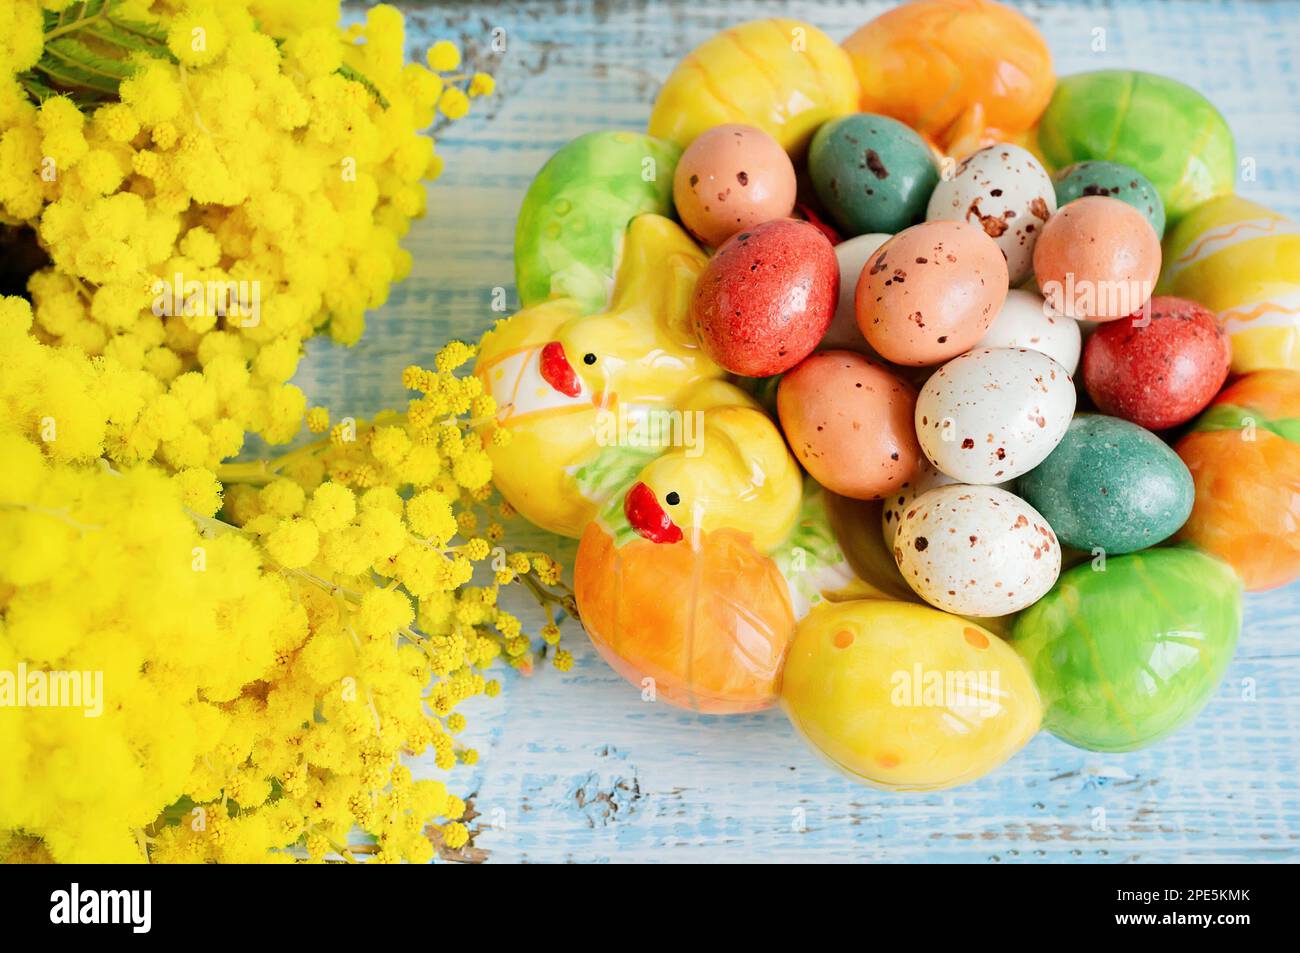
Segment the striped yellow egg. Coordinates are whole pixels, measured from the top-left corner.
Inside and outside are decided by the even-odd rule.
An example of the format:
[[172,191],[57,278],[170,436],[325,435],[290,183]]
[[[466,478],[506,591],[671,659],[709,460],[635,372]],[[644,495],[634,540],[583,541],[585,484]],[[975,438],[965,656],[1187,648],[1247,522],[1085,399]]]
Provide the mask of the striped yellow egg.
[[687,146],[707,128],[735,122],[755,126],[771,134],[792,156],[802,155],[813,133],[826,120],[858,110],[859,85],[847,53],[817,28],[794,20],[773,18],[744,23],[716,34],[687,55],[668,78],[655,101],[648,130],[651,135]]
[[1223,195],[1196,206],[1164,239],[1163,269],[1157,293],[1192,299],[1215,311],[1231,337],[1234,374],[1267,369],[1300,369],[1300,227],[1285,217],[1237,195]]

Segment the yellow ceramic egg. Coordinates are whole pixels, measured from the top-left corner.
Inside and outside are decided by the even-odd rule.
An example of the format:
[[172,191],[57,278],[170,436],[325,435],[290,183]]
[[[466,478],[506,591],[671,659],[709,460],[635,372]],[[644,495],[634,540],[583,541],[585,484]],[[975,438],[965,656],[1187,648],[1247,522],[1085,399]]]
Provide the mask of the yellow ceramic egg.
[[1233,374],[1270,369],[1300,370],[1300,227],[1283,216],[1237,195],[1222,195],[1196,206],[1164,237],[1163,270],[1156,293],[1192,299],[1215,311],[1231,338]]
[[819,29],[799,21],[777,18],[747,22],[718,33],[686,55],[666,81],[655,102],[649,124],[649,134],[687,146],[701,133],[720,124],[737,123],[758,127],[774,137],[792,156],[802,155],[813,133],[826,120],[858,110],[859,86],[848,55]]
[[783,673],[782,703],[790,719],[812,747],[856,780],[883,788],[903,790],[934,790],[971,782],[1003,764],[1037,732],[1042,714],[1039,696],[1026,666],[1008,645],[980,625],[928,607],[894,601],[863,600],[819,605],[799,624]]

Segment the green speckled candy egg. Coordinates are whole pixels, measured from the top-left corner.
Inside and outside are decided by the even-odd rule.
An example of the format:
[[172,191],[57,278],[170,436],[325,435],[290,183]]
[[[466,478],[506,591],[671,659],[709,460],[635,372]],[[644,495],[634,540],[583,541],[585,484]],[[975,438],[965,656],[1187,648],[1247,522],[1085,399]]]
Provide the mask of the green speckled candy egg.
[[1040,465],[1020,479],[1016,491],[1044,516],[1063,544],[1086,552],[1098,547],[1110,555],[1120,555],[1153,546],[1174,534],[1188,520],[1194,500],[1194,484],[1186,465],[1166,443],[1142,427],[1114,417],[1092,414],[1075,416],[1062,440]]
[[1098,751],[1128,751],[1154,743],[1190,721],[1213,694],[1233,654],[1241,623],[1241,587],[1230,566],[1191,549],[1164,548],[1107,559],[1101,572],[1088,562],[1066,572],[1048,594],[1018,617],[1010,638],[1012,645],[1030,667],[1045,708],[1043,727],[1071,745]]
[[813,137],[809,153],[809,173],[818,198],[848,237],[869,233],[894,233],[924,219],[929,198],[940,178],[931,149],[917,133],[899,121],[878,115],[860,112],[824,123]]
[[587,133],[566,144],[547,161],[528,188],[517,220],[514,253],[516,280],[522,307],[529,307],[549,299],[568,296],[578,300],[583,314],[599,312],[607,305],[624,232],[630,219],[644,212],[672,216],[672,183],[680,147],[644,134],[620,131]]
[[1145,175],[1159,191],[1170,225],[1203,200],[1232,191],[1235,172],[1235,151],[1232,133],[1220,112],[1196,90],[1172,79],[1139,71],[1107,70],[1061,77],[1039,127],[1039,144],[1045,158],[1057,168],[1084,160],[1108,160],[1131,166]]
[[1078,162],[1059,170],[1053,177],[1058,208],[1081,197],[1098,195],[1112,197],[1125,202],[1140,211],[1152,225],[1158,236],[1163,237],[1165,226],[1165,213],[1163,203],[1156,188],[1140,171],[1119,163],[1099,160]]

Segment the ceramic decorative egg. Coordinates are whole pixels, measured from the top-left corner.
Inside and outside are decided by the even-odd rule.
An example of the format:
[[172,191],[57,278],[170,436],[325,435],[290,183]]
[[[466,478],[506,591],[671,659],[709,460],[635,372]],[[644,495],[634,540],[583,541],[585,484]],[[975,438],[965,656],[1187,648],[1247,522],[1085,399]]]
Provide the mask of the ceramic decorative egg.
[[963,615],[996,617],[1014,613],[1036,602],[1052,587],[1061,569],[1061,548],[1048,522],[1028,503],[1007,491],[991,486],[955,484],[932,489],[915,498],[902,513],[893,542],[894,555],[903,576],[921,598],[938,608]]
[[1127,165],[1141,172],[1158,190],[1171,226],[1201,201],[1232,191],[1236,168],[1235,149],[1232,134],[1222,115],[1198,91],[1172,79],[1150,73],[1107,69],[1060,78],[1038,128],[1038,142],[1045,158],[1059,168],[1084,160],[1107,160]]
[[658,215],[641,215],[630,224],[612,302],[607,311],[584,316],[576,299],[561,298],[530,307],[497,324],[483,339],[474,371],[498,406],[494,423],[512,434],[509,445],[484,440],[497,489],[526,519],[552,532],[575,537],[581,535],[608,490],[603,484],[609,463],[631,444],[635,450],[657,422],[679,409],[678,402],[698,384],[716,381],[725,373],[702,352],[689,327],[687,309],[698,276],[705,267],[705,256],[677,224]]
[[880,246],[891,237],[886,233],[861,235],[842,242],[834,246],[840,277],[838,302],[834,317],[819,345],[820,349],[843,349],[859,351],[870,356],[877,356],[867,343],[857,323],[855,306],[856,288],[860,277],[869,259]]
[[976,344],[976,348],[1022,348],[1039,351],[1053,358],[1071,374],[1076,371],[1081,349],[1081,335],[1078,322],[1054,311],[1037,292],[1011,288],[993,323],[981,340]]
[[1050,178],[1037,159],[1027,150],[1009,143],[996,143],[973,153],[960,163],[952,176],[940,182],[931,195],[925,216],[928,221],[963,221],[979,227],[994,240],[1007,259],[1010,284],[1019,285],[1032,274],[1033,250],[1044,225],[1057,208],[1055,192]]
[[1003,641],[983,627],[925,606],[882,600],[859,600],[818,607],[799,627],[785,667],[781,690],[781,704],[796,729],[817,752],[856,781],[893,790],[935,790],[971,782],[1003,764],[1037,733],[1041,712],[1036,690],[1023,663]]
[[1088,195],[1063,207],[1048,221],[1034,249],[1034,269],[1039,289],[1054,310],[1080,320],[1109,321],[1135,314],[1151,297],[1160,271],[1161,251],[1159,240],[1146,218],[1132,206],[1115,198]]
[[816,129],[826,120],[858,110],[859,86],[847,54],[822,32],[809,24],[787,19],[766,19],[743,23],[718,33],[685,56],[662,86],[655,101],[649,123],[649,133],[686,147],[704,131],[722,124],[741,123],[756,126],[773,136],[794,158],[801,156]]
[[901,231],[878,249],[859,279],[855,295],[855,308],[859,327],[868,343],[885,359],[902,365],[921,366],[939,363],[969,349],[985,334],[1004,302],[1008,286],[1007,262],[997,244],[979,228],[964,222],[926,222]]
[[897,492],[885,498],[881,514],[881,521],[883,538],[891,554],[897,529],[904,514],[916,498],[931,489],[958,483],[955,479],[939,471],[923,456],[914,476],[899,488]]
[[813,137],[808,156],[809,175],[817,195],[843,233],[850,237],[870,233],[894,233],[923,220],[929,196],[940,179],[933,151],[915,131],[895,119],[867,113],[859,113],[826,122]]
[[1017,492],[1044,516],[1064,545],[1090,552],[1099,549],[1112,556],[1150,547],[1173,535],[1186,521],[1192,509],[1194,490],[1191,474],[1176,453],[1150,431],[1116,417],[1088,414],[1074,417],[1062,441],[1038,467],[1018,479]]
[[860,499],[877,499],[895,491],[913,475],[922,457],[913,424],[916,390],[882,366],[856,353],[846,351],[825,351],[810,355],[781,379],[776,405],[786,438],[797,459],[818,483],[837,494]]
[[1051,97],[1054,81],[1050,52],[1044,38],[1024,15],[991,0],[921,0],[894,6],[861,28],[843,42],[862,86],[862,110],[895,117],[921,133],[949,155],[960,157],[993,142],[1017,139],[1033,129]]
[[1195,487],[1195,504],[1179,538],[1229,563],[1250,591],[1272,589],[1300,579],[1300,402],[1300,371],[1275,370],[1250,373],[1229,385],[1174,448],[1189,468]]
[[1300,369],[1300,226],[1276,213],[1236,195],[1224,195],[1197,206],[1167,235],[1159,292],[1195,300],[1214,311],[1232,340],[1234,374],[1274,368]]
[[789,216],[794,207],[796,195],[795,171],[787,153],[769,134],[752,126],[729,124],[708,130],[696,138],[684,151],[674,173],[673,194],[678,213],[684,225],[706,246],[717,247],[735,233],[770,220]]
[[1076,396],[1071,376],[1060,364],[1041,352],[1024,349],[978,349],[962,355],[941,367],[925,384],[918,397],[915,420],[919,441],[927,457],[940,471],[964,483],[991,484],[1008,481],[1036,467],[1055,448],[1064,435],[1074,411]]
[[1043,727],[1069,744],[1096,751],[1128,751],[1151,745],[1190,721],[1214,692],[1231,659],[1241,625],[1241,584],[1226,564],[1190,549],[1163,548],[1106,559],[1103,572],[1086,563],[1064,573],[1053,591],[1018,617],[1012,631],[1012,646],[1027,661],[1044,704]]
[[1119,163],[1100,160],[1073,163],[1052,176],[1058,207],[1085,196],[1104,196],[1118,199],[1132,206],[1145,216],[1158,236],[1163,238],[1166,222],[1163,203],[1154,185],[1137,170]]
[[697,283],[691,307],[692,322],[702,347],[715,361],[733,373],[752,378],[782,373],[797,364],[819,344],[829,325],[839,296],[839,269],[832,245],[811,223],[780,218],[736,234],[717,251]]
[[522,307],[530,307],[555,298],[574,298],[582,314],[603,311],[608,305],[627,224],[641,213],[672,214],[672,181],[680,150],[679,146],[641,133],[621,132],[592,132],[570,141],[549,159],[531,183],[517,218],[514,253],[516,281]]
[[1191,419],[1213,400],[1227,377],[1231,361],[1231,346],[1215,315],[1197,303],[1178,298],[1161,296],[1151,299],[1148,311],[1102,325],[1090,336],[1083,353],[1082,376],[1087,392],[1099,409],[1152,430],[1173,428]]

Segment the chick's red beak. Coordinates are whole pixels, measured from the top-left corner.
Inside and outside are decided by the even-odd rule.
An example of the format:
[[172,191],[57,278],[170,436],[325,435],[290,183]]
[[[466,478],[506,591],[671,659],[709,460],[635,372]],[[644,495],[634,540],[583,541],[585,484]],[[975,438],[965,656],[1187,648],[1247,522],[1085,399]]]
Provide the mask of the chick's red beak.
[[562,344],[556,340],[545,345],[542,349],[539,360],[541,377],[557,391],[569,397],[577,397],[581,390],[581,382],[572,366],[567,360]]
[[632,528],[641,536],[655,543],[674,543],[682,540],[684,534],[660,505],[653,491],[644,483],[638,482],[627,493],[624,503],[624,512]]

